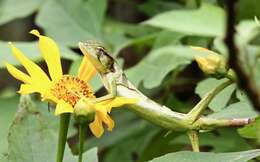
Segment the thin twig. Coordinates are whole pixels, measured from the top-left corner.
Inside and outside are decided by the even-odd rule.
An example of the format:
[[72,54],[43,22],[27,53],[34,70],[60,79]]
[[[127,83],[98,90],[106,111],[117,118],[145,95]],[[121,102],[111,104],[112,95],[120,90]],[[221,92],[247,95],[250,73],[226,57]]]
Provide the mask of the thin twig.
[[234,41],[235,31],[235,5],[237,0],[226,0],[227,8],[227,24],[225,42],[227,46],[229,55],[229,64],[232,69],[236,72],[238,80],[238,84],[241,89],[245,90],[254,107],[257,111],[260,111],[260,94],[257,87],[255,82],[246,71],[242,66],[243,65],[239,59],[238,50],[236,46]]

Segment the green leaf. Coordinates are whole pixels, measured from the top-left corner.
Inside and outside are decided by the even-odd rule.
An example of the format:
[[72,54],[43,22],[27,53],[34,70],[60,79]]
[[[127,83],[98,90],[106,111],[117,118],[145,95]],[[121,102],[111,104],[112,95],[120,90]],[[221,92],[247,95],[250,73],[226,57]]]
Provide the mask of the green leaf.
[[260,17],[260,12],[259,8],[260,2],[259,0],[249,0],[251,1],[245,0],[240,0],[238,4],[238,9],[237,7],[238,11],[237,9],[238,17],[240,19],[252,19],[253,21],[254,16]]
[[236,28],[237,30],[237,35],[236,39],[237,43],[241,46],[242,45],[246,45],[250,43],[250,41],[251,41],[255,38],[256,38],[257,34],[258,36],[260,32],[260,27],[255,21],[251,20],[245,20],[247,21],[243,21],[239,22],[239,23]]
[[[256,62],[254,74],[255,76],[255,81],[258,87],[260,87],[260,59],[257,59]],[[257,57],[260,58],[260,55]]]
[[236,92],[236,98],[241,101],[250,102],[250,101],[247,96],[247,94],[245,94],[245,92],[241,90],[237,89]]
[[167,154],[161,157],[151,160],[150,162],[210,162],[247,162],[247,161],[256,157],[260,156],[260,150],[258,149],[254,150],[252,150],[239,152],[223,153],[218,153],[202,152],[198,153],[194,152],[184,151],[173,153]]
[[1,127],[0,136],[0,154],[3,153],[7,153],[7,148],[8,144],[6,139],[8,134],[8,129],[13,119],[17,108],[16,107],[17,103],[18,105],[19,100],[18,96],[14,96],[16,97],[8,98],[1,98],[0,101],[0,106],[1,104],[0,111],[1,116],[0,121],[0,129]]
[[238,129],[238,133],[243,137],[248,138],[258,139],[259,142],[260,140],[260,117],[256,118],[254,122],[250,124],[245,126],[242,128]]
[[110,51],[114,54],[112,55],[117,56],[122,49],[131,45],[136,45],[140,46],[149,44],[150,46],[157,35],[161,35],[158,33],[158,29],[153,29],[155,28],[147,26],[143,26],[122,22],[117,21],[109,19],[105,21],[104,28],[104,35],[106,43],[109,44],[112,49]]
[[[120,141],[113,147],[107,152],[104,158],[105,159],[104,162],[123,162],[121,161],[128,162],[132,162],[133,160],[133,154],[134,154],[139,157],[146,148],[158,131],[160,129],[156,129],[156,127],[153,127],[149,126],[151,127],[146,127],[146,128],[134,133],[135,134],[131,136]],[[128,150],[126,151],[121,151],[123,150]]]
[[[35,42],[14,42],[13,44],[18,48],[29,58],[34,61],[39,61],[43,59],[38,48],[38,44]],[[7,42],[1,42],[0,40],[0,52],[1,50],[0,59],[0,68],[1,68],[5,67],[3,63],[5,61],[13,65],[20,65],[20,64],[15,58],[11,51],[10,47],[9,47]],[[79,58],[79,56],[74,52],[68,48],[67,48],[63,46],[59,46],[61,54],[61,57],[67,59],[71,60],[75,60]]]
[[149,145],[147,145],[145,149],[139,156],[140,156],[138,160],[138,161],[142,162],[146,162],[149,160],[153,159],[154,157],[158,157],[168,153],[175,152],[180,150],[186,148],[185,146],[178,144],[174,144],[170,143],[171,140],[177,138],[181,135],[180,132],[171,131],[167,130],[161,130],[154,136],[153,137],[150,142]]
[[24,1],[18,0],[2,0],[0,3],[0,9],[1,7],[0,14],[0,25],[3,24],[7,23],[7,22],[17,18],[22,18],[27,16],[31,14],[37,10],[41,5],[43,1],[44,0],[22,0]]
[[[212,132],[201,132],[199,135],[199,143],[201,148],[208,147],[210,146],[210,152],[225,152],[238,151],[242,151],[252,149],[252,146],[249,145],[245,139],[241,138],[241,136],[236,132],[238,131],[234,128],[222,128]],[[190,141],[186,133],[172,140],[172,141],[169,143],[174,145],[183,144],[190,145]],[[239,147],[237,147],[238,142],[239,143]]]
[[7,156],[3,155],[0,154],[0,161],[3,162],[8,162]]
[[96,147],[94,148],[87,150],[89,151],[84,152],[83,157],[83,161],[86,162],[98,162],[98,158],[97,153],[98,153],[98,149]]
[[144,22],[144,24],[150,25],[152,26],[170,30],[185,33],[190,35],[207,36],[222,36],[224,35],[225,27],[225,14],[222,8],[212,5],[204,3],[203,3],[201,7],[199,9],[193,10],[175,10],[159,14],[152,18]]
[[254,109],[249,102],[242,101],[230,105],[224,109],[218,112],[214,113],[210,115],[209,116],[209,117],[221,119],[225,119],[242,118],[253,118],[257,116],[258,116],[258,112],[254,110]]
[[[32,101],[29,96],[22,96],[20,102],[17,113],[13,122],[9,130],[8,143],[8,156],[9,162],[25,161],[28,162],[38,162],[55,161],[58,131],[51,128],[51,123],[58,122],[58,119],[54,120],[50,120],[48,117],[41,113]],[[86,153],[84,157],[85,161],[93,161],[97,162],[97,157],[96,155],[97,149],[93,149]],[[78,158],[72,156],[68,149],[66,149],[65,154],[64,161],[74,161]],[[48,115],[53,115],[49,113]]]
[[185,36],[184,34],[170,31],[165,31],[167,30],[160,32],[156,38],[154,43],[153,45],[153,49],[159,48],[165,46],[174,45],[178,45],[180,44],[180,40]]
[[225,43],[222,38],[218,37],[214,39],[213,46],[214,44],[213,49],[216,51],[220,54],[227,58],[228,56],[227,48],[226,47]]
[[63,0],[54,1],[50,0],[45,3],[39,12],[36,19],[36,23],[40,26],[44,28],[47,34],[48,35],[54,37],[57,41],[69,46],[76,47],[79,41],[83,41],[88,39],[103,40],[102,31],[101,29],[106,8],[106,0],[88,0],[90,1],[75,0],[71,1]]
[[[233,83],[232,85],[231,85],[227,87],[214,97],[214,99],[210,102],[209,107],[211,109],[216,112],[222,110],[226,105],[230,99],[230,98],[236,87]],[[197,86],[195,90],[196,94],[197,94],[202,98],[204,95],[215,87],[221,84],[227,80],[225,79],[218,80],[213,78],[209,78],[209,79],[204,80],[200,82]]]
[[151,53],[135,66],[127,70],[126,73],[129,78],[135,85],[139,85],[140,82],[143,81],[146,88],[152,88],[160,85],[165,76],[171,71],[181,66],[189,64],[193,59],[195,55],[203,55],[204,53],[199,51],[193,50],[189,47],[185,46],[164,46],[164,47],[156,49],[151,51]]
[[145,2],[138,6],[139,9],[149,16],[153,16],[159,13],[167,11],[174,9],[178,9],[181,8],[181,5],[175,2],[165,1],[151,0],[149,0]]

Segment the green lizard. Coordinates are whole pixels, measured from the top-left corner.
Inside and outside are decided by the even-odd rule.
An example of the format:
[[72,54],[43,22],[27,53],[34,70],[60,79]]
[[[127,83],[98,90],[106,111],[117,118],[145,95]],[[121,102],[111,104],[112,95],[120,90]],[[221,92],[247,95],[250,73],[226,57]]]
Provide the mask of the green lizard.
[[251,122],[250,118],[234,119],[216,119],[202,116],[203,111],[214,97],[216,94],[229,85],[234,82],[230,80],[220,85],[208,93],[188,114],[180,113],[173,111],[167,107],[159,104],[155,102],[147,97],[142,93],[128,80],[123,71],[115,61],[111,55],[109,55],[105,48],[100,44],[93,41],[89,41],[84,43],[80,42],[79,47],[82,52],[90,61],[95,67],[100,76],[103,83],[109,94],[96,99],[96,102],[113,98],[119,96],[130,98],[137,98],[138,102],[135,104],[129,105],[129,109],[135,112],[147,120],[166,129],[173,130],[211,130],[217,127],[236,126],[242,126],[247,124]]

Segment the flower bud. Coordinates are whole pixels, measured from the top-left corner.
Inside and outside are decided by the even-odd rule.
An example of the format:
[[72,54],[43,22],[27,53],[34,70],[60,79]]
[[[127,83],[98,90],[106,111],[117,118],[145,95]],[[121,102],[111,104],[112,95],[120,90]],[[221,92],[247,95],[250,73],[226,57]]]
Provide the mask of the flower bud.
[[208,50],[204,48],[198,47],[192,47],[193,49],[198,50],[203,52],[207,52],[207,55],[205,56],[195,56],[195,59],[198,64],[198,65],[203,72],[209,75],[213,75],[216,77],[221,77],[225,76],[228,70],[227,69],[226,65],[226,61],[224,57],[212,51]]
[[90,100],[84,99],[82,99],[77,102],[77,103],[74,107],[74,109],[75,119],[81,123],[87,123],[85,122],[89,123],[93,121],[94,121],[95,111],[96,113],[95,106]]

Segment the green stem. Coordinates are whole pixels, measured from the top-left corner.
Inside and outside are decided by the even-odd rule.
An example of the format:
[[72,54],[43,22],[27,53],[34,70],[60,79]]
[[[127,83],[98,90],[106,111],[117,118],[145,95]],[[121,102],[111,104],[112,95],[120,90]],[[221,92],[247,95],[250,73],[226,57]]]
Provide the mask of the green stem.
[[79,153],[78,162],[82,162],[83,150],[84,144],[85,132],[84,128],[85,124],[80,123],[79,126]]
[[56,162],[62,162],[63,160],[64,153],[66,142],[68,129],[70,118],[70,113],[63,113],[65,114],[61,114],[60,117],[59,135],[58,144],[58,148],[57,153]]
[[194,152],[200,152],[199,146],[198,131],[194,130],[191,130],[187,132],[190,140],[191,142],[192,148]]

